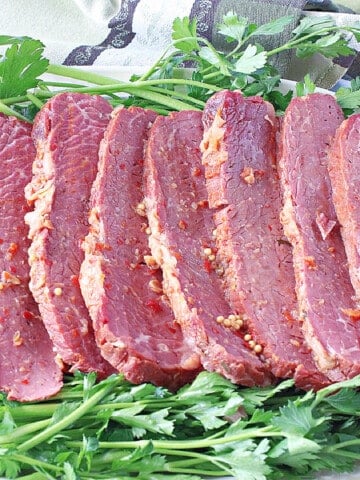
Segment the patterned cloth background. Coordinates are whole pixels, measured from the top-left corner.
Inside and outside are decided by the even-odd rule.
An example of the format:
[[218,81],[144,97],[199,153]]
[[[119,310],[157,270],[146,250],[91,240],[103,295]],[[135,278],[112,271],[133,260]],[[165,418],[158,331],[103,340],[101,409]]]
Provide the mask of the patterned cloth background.
[[[283,15],[294,14],[294,22],[283,34],[271,39],[268,48],[283,42],[306,9],[306,14],[311,14],[308,9],[332,11],[337,20],[344,23],[352,21],[357,15],[338,12],[357,5],[360,12],[360,0],[340,0],[336,3],[326,0],[134,0],[1,0],[0,33],[11,35],[28,35],[41,39],[46,46],[46,55],[55,63],[82,66],[94,65],[99,66],[148,66],[158,59],[170,42],[172,21],[175,17],[188,15],[197,18],[199,33],[207,37],[219,46],[221,36],[216,36],[216,25],[227,11],[233,10],[257,23],[262,23]],[[296,62],[289,52],[277,58],[277,66],[285,78],[299,80],[310,69],[314,80],[321,86],[329,88],[348,71],[349,63],[340,65],[316,57],[308,64]]]

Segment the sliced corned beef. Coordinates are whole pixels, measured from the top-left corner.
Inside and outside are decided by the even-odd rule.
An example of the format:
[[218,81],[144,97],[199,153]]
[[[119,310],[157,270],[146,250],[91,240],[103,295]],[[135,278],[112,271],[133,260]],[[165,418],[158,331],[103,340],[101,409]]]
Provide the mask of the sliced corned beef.
[[121,109],[115,111],[100,148],[99,170],[92,191],[91,201],[90,232],[84,241],[85,259],[81,268],[80,283],[83,295],[93,321],[96,339],[104,357],[132,383],[151,382],[174,390],[193,379],[200,366],[198,356],[186,346],[179,325],[175,323],[172,311],[162,292],[162,277],[160,268],[150,268],[145,261],[150,255],[146,231],[147,225],[142,185],[144,145],[150,126],[157,116],[154,112],[139,108]]
[[81,295],[78,277],[84,254],[81,248],[81,243],[88,232],[88,220],[90,189],[97,173],[98,151],[100,141],[110,118],[111,109],[110,104],[100,97],[74,93],[65,93],[53,97],[41,110],[34,121],[33,134],[37,152],[33,167],[33,179],[26,188],[26,198],[36,208],[25,216],[26,221],[30,227],[31,246],[29,250],[30,272],[31,279],[30,288],[39,306],[43,320],[58,353],[64,362],[72,366],[72,370],[95,371],[103,375],[113,370],[101,356],[96,344],[88,311]]
[[[360,184],[360,114],[355,114],[342,122],[336,133],[335,139],[331,146],[329,153],[329,171],[332,188],[333,200],[337,216],[341,226],[341,232],[348,260],[351,281],[355,291],[358,303],[360,298]],[[352,314],[356,321],[360,316],[360,311],[355,310]]]
[[29,268],[27,251],[30,243],[27,237],[28,229],[24,222],[24,215],[28,210],[24,195],[24,188],[31,177],[31,166],[36,153],[31,138],[31,125],[21,122],[16,119],[0,115],[0,276],[0,390],[8,392],[8,398],[20,401],[32,401],[44,399],[58,392],[62,385],[62,374],[60,366],[56,361],[52,343],[40,317],[39,311],[28,287],[29,277]]
[[257,354],[247,347],[243,339],[240,317],[234,314],[224,297],[216,270],[215,251],[212,236],[213,225],[211,212],[208,207],[203,168],[201,164],[200,143],[203,131],[200,112],[190,111],[177,112],[165,117],[158,117],[151,130],[145,157],[145,201],[151,233],[149,239],[152,253],[157,263],[162,267],[164,278],[164,289],[170,300],[176,319],[180,323],[185,339],[200,356],[202,364],[206,370],[219,372],[234,382],[246,385],[267,385],[271,378],[266,365],[262,363]]
[[298,300],[303,323],[303,330],[308,343],[312,348],[318,367],[333,380],[340,380],[360,373],[360,343],[359,339],[360,325],[352,316],[354,291],[350,281],[346,257],[334,208],[328,169],[327,151],[330,143],[343,119],[343,113],[331,95],[317,93],[293,99],[287,110],[283,121],[280,142],[281,157],[279,163],[284,200],[284,204],[281,217],[287,237],[293,246],[294,262]]
[[220,207],[214,214],[218,257],[224,269],[224,285],[227,296],[234,310],[246,318],[247,339],[251,348],[261,350],[274,375],[278,377],[294,377],[296,384],[303,388],[318,388],[329,382],[317,369],[304,339],[297,315],[297,305],[291,247],[286,240],[279,218],[281,203],[280,185],[276,170],[276,144],[277,122],[273,106],[259,97],[245,98],[238,92],[224,91],[215,95],[208,101],[204,111],[203,119],[205,128],[202,146],[210,207]]

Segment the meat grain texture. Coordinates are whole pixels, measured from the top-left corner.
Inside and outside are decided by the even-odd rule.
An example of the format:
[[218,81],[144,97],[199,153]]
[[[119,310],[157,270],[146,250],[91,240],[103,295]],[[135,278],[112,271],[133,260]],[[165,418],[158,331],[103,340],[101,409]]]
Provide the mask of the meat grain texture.
[[312,94],[305,97],[299,97],[292,100],[286,112],[282,124],[279,169],[283,189],[284,205],[281,216],[288,239],[292,243],[296,278],[296,287],[305,338],[312,349],[318,367],[333,381],[342,380],[360,373],[360,324],[352,318],[354,291],[351,284],[346,256],[332,199],[332,193],[328,169],[328,149],[337,129],[343,120],[343,115],[333,96],[321,94]]
[[32,241],[29,251],[30,273],[31,279],[30,288],[38,304],[44,322],[57,352],[64,362],[71,366],[71,371],[80,370],[85,372],[96,371],[101,377],[110,373],[114,370],[101,356],[96,344],[89,314],[81,294],[79,283],[80,266],[84,256],[81,246],[89,227],[88,220],[90,191],[97,172],[98,152],[100,142],[110,118],[111,109],[110,104],[100,97],[74,93],[65,93],[53,97],[41,110],[37,116],[33,128],[33,136],[37,152],[33,167],[33,177],[26,189],[26,197],[30,204],[34,205],[34,211],[28,213],[25,218],[30,228],[29,235]]
[[[343,121],[337,130],[335,138],[329,151],[329,172],[331,181],[333,200],[337,216],[341,226],[341,232],[348,260],[351,281],[355,291],[357,304],[359,305],[360,297],[360,184],[360,114],[355,114]],[[357,309],[352,312],[353,317],[355,321],[360,318],[360,313]]]
[[62,377],[61,364],[57,363],[52,343],[40,317],[39,310],[28,287],[29,278],[28,249],[30,242],[27,237],[28,231],[23,219],[24,215],[29,209],[24,197],[24,188],[31,178],[31,168],[35,155],[35,151],[31,137],[31,125],[21,122],[14,118],[0,115],[0,236],[0,390],[7,392],[10,400],[27,401],[41,400],[58,392],[62,385]]
[[[145,200],[151,233],[149,239],[153,257],[162,268],[164,277],[164,290],[169,297],[174,314],[182,329],[185,338],[199,356],[205,369],[218,372],[234,382],[246,385],[267,385],[272,379],[267,367],[246,345],[236,322],[237,318],[226,300],[218,277],[212,233],[213,229],[212,213],[208,207],[203,168],[201,162],[200,144],[203,133],[201,112],[185,111],[171,114],[167,117],[158,117],[152,127],[145,155]],[[218,317],[229,320],[229,325],[218,323]]]
[[200,369],[199,357],[185,344],[180,327],[175,321],[167,299],[163,295],[161,270],[152,261],[148,244],[147,223],[142,187],[143,169],[143,151],[149,128],[157,116],[154,112],[139,108],[121,109],[116,110],[101,142],[99,169],[92,191],[91,201],[90,230],[84,243],[85,259],[81,268],[80,282],[83,295],[93,321],[96,339],[104,357],[132,383],[150,382],[175,389],[192,380]]
[[281,206],[281,193],[276,167],[276,145],[277,121],[273,106],[259,97],[244,98],[239,92],[224,91],[214,95],[207,103],[203,117],[205,132],[202,146],[206,180],[210,206],[215,209],[216,241],[219,259],[224,269],[224,287],[232,308],[244,318],[250,346],[262,352],[262,357],[277,378],[294,377],[296,385],[305,389],[313,388],[317,389],[329,383],[328,379],[318,371],[302,333],[297,313],[297,302],[295,292],[295,281],[291,246],[285,237],[279,217]]

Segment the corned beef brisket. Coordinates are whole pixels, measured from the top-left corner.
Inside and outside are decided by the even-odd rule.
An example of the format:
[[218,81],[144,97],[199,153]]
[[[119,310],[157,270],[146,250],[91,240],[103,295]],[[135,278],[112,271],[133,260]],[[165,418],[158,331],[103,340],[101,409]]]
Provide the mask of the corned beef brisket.
[[239,92],[224,91],[214,95],[207,103],[203,117],[205,132],[202,144],[204,166],[210,207],[215,208],[214,215],[216,234],[217,256],[224,269],[224,287],[232,308],[244,318],[249,347],[262,352],[262,356],[276,377],[294,377],[296,385],[302,388],[319,388],[329,382],[317,369],[304,339],[298,317],[291,247],[286,240],[280,221],[281,197],[279,181],[276,170],[276,144],[277,122],[273,106],[259,97],[244,98]]
[[243,339],[241,327],[241,319],[234,313],[225,299],[216,270],[215,251],[212,235],[213,226],[212,213],[208,208],[207,195],[199,145],[203,134],[201,112],[185,111],[156,119],[150,133],[145,158],[145,201],[150,229],[150,246],[156,262],[162,267],[164,278],[164,290],[170,300],[176,319],[180,323],[185,339],[200,356],[203,367],[208,370],[218,372],[235,382],[245,385],[267,385],[271,378],[266,365],[262,363],[257,354],[249,349]]
[[85,259],[81,267],[80,286],[91,316],[98,345],[104,357],[129,380],[135,383],[149,382],[175,389],[193,379],[199,370],[200,364],[198,356],[185,344],[180,327],[176,322],[167,300],[163,295],[161,270],[149,261],[151,257],[146,233],[147,225],[142,185],[144,144],[150,127],[156,116],[154,112],[138,108],[120,108],[114,113],[101,144],[99,170],[92,191],[91,202],[90,231],[84,243]]
[[283,120],[280,141],[280,152],[279,169],[283,191],[284,203],[281,217],[286,234],[293,247],[296,287],[305,338],[312,349],[318,367],[334,382],[360,373],[360,324],[352,317],[354,292],[350,280],[346,256],[332,200],[332,194],[328,169],[328,149],[337,129],[343,120],[343,114],[334,97],[330,95],[316,93],[303,97],[294,98],[287,109]]
[[[333,200],[337,216],[340,223],[342,236],[348,260],[351,281],[355,291],[357,303],[359,303],[360,297],[360,186],[360,114],[355,114],[343,121],[337,130],[335,138],[329,151],[329,171],[332,189]],[[360,317],[360,312],[356,309],[353,313],[355,321]]]
[[75,370],[88,371],[95,371],[104,376],[114,370],[102,358],[96,344],[89,314],[81,295],[78,277],[84,254],[81,248],[81,243],[88,232],[88,216],[90,191],[97,172],[98,152],[99,144],[110,118],[111,106],[101,97],[75,93],[65,93],[56,96],[46,103],[37,116],[33,128],[33,136],[37,151],[33,167],[33,179],[26,188],[26,198],[34,206],[34,210],[26,215],[26,220],[30,228],[30,237],[32,241],[29,253],[31,283],[30,287],[35,299],[38,303],[43,320],[57,351],[61,358]]
[[52,343],[40,317],[39,311],[28,287],[29,278],[28,249],[30,242],[27,237],[28,231],[23,218],[28,209],[24,196],[24,188],[31,178],[31,168],[35,155],[35,151],[31,137],[31,126],[12,117],[0,116],[0,276],[0,390],[8,392],[8,398],[20,401],[32,401],[44,399],[58,392],[62,385],[62,374],[60,366],[56,361]]

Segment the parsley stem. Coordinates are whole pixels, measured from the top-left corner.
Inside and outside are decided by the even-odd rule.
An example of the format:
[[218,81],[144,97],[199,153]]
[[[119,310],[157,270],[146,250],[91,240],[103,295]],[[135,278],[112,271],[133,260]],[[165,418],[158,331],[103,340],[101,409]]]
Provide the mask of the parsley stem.
[[10,459],[25,464],[32,466],[38,467],[49,470],[55,472],[61,472],[63,468],[50,463],[48,463],[26,455],[14,453],[10,453],[8,456]]
[[[218,438],[206,438],[191,440],[152,440],[152,443],[155,449],[166,449],[170,450],[185,449],[189,450],[206,448],[216,445],[224,444],[251,439],[251,438],[266,437],[270,436],[272,437],[283,436],[283,433],[276,431],[272,425],[270,425],[260,429],[256,428],[248,429],[234,435],[223,436]],[[148,440],[137,440],[133,441],[128,441],[110,442],[112,441],[99,442],[99,448],[104,449],[131,449],[139,447],[144,447],[148,444]],[[67,441],[66,446],[73,448],[82,448],[82,442],[76,441]]]
[[17,476],[18,480],[49,480],[50,477],[49,476],[39,472],[37,472],[27,475],[18,477]]
[[[214,456],[196,452],[189,452],[185,450],[178,451],[163,449],[157,451],[159,454],[172,456],[177,455],[183,457],[192,457],[180,460],[176,460],[168,463],[168,467],[169,471],[174,472],[183,472],[185,471],[180,469],[183,468],[193,466],[200,464],[210,463],[217,466],[219,470],[215,472],[213,470],[212,476],[223,476],[228,475],[232,473],[230,469],[225,468]],[[210,476],[208,472],[201,470],[199,473]]]
[[16,111],[12,109],[6,105],[0,100],[0,112],[5,114],[6,115],[10,116],[14,116],[23,121],[28,122],[28,119]]
[[332,452],[333,452],[336,450],[341,449],[352,446],[359,446],[360,444],[360,438],[346,441],[336,444],[332,445],[327,448],[327,451]]
[[7,434],[0,435],[0,445],[4,445],[12,443],[17,440],[24,436],[31,434],[48,426],[51,420],[52,419],[46,419],[39,421],[26,424],[17,428],[11,432]]
[[42,108],[43,104],[43,102],[33,94],[29,93],[27,94],[28,100],[29,100],[36,106],[40,109]]
[[177,52],[172,53],[166,57],[168,52],[172,46],[170,45],[162,54],[158,60],[150,67],[150,69],[141,76],[140,75],[139,81],[143,81],[148,79],[151,75],[155,73],[157,69],[161,64],[165,56],[167,61],[168,62]]
[[47,428],[28,440],[18,446],[18,451],[24,452],[36,446],[50,438],[76,421],[89,411],[103,398],[111,392],[119,381],[120,380],[116,376],[113,380],[104,384],[103,388],[102,388],[85,401],[77,408],[67,416],[56,423],[51,425]]
[[180,91],[169,90],[159,87],[151,87],[151,91],[157,92],[184,100],[188,102],[190,102],[198,106],[203,109],[205,105],[205,102],[201,100],[191,97],[185,93],[179,92]]
[[[278,53],[294,48],[301,44],[305,41],[315,37],[321,36],[333,31],[338,31],[340,27],[336,26],[324,28],[300,37],[294,39],[270,51],[266,52],[267,58]],[[342,26],[341,29],[352,32],[352,31],[357,30],[351,27]]]
[[120,81],[113,78],[100,75],[91,72],[87,70],[83,70],[77,66],[76,68],[62,65],[49,64],[47,68],[47,73],[70,78],[81,80],[87,83],[91,83],[101,85],[112,85],[116,83],[121,83]]

